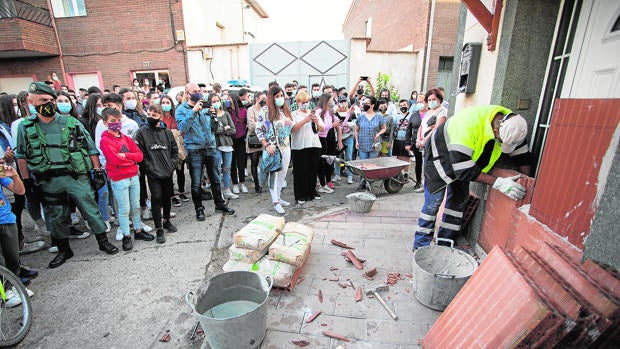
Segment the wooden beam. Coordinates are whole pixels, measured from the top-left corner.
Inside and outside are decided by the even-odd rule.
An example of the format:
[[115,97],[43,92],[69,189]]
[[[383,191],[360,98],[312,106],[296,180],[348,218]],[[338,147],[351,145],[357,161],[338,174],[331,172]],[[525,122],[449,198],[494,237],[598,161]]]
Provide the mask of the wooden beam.
[[496,46],[498,30],[499,28],[501,13],[503,0],[495,0],[494,12],[492,22],[491,29],[489,37],[487,41],[487,49],[490,51],[494,51]]
[[467,8],[483,27],[490,34],[492,30],[492,24],[493,16],[483,3],[479,0],[462,0],[463,3]]

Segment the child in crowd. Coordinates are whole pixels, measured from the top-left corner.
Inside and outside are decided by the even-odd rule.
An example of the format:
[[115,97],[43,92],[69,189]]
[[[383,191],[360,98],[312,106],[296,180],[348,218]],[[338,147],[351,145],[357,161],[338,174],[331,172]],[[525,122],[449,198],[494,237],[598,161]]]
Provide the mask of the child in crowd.
[[[141,171],[145,173],[151,195],[151,211],[155,226],[157,243],[165,243],[164,228],[173,234],[177,229],[170,221],[171,199],[173,195],[173,182],[172,175],[176,169],[178,161],[178,149],[176,141],[172,133],[161,120],[164,113],[162,106],[158,104],[151,104],[148,108],[147,124],[141,126],[134,139],[143,154],[143,160],[140,165]],[[162,207],[163,209],[163,226],[162,223]]]
[[134,236],[136,240],[140,239],[148,241],[152,241],[155,237],[142,231],[139,200],[140,190],[138,175],[138,163],[143,160],[142,152],[131,138],[121,132],[122,125],[121,121],[122,115],[117,109],[107,107],[102,110],[102,120],[107,129],[101,136],[100,148],[106,159],[106,169],[112,185],[113,192],[118,204],[119,227],[116,234],[116,240],[122,240],[122,248],[126,251],[131,250],[133,246],[130,234],[129,220],[130,212],[135,231]]

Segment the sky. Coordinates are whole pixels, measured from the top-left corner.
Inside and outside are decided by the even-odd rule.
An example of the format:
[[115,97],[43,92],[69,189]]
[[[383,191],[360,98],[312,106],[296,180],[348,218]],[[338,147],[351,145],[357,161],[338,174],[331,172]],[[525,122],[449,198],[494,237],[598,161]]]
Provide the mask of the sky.
[[331,40],[343,39],[342,25],[353,0],[258,0],[258,2],[267,13],[270,18],[260,20],[257,35],[257,42]]

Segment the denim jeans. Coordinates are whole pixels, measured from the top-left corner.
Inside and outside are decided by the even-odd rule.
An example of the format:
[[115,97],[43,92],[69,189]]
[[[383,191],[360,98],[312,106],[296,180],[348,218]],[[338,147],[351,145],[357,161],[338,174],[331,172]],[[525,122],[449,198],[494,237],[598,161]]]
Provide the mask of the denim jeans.
[[129,223],[130,215],[135,230],[139,232],[142,228],[141,217],[140,194],[140,189],[139,176],[137,175],[130,178],[117,181],[112,181],[112,189],[118,205],[118,219],[120,228],[124,236],[130,236],[130,231]]
[[233,156],[233,152],[227,152],[216,150],[218,158],[217,162],[218,164],[218,171],[222,177],[223,185],[224,189],[229,189],[231,182],[231,168]]
[[225,206],[225,202],[222,195],[221,190],[220,177],[218,173],[217,152],[213,149],[187,149],[187,162],[191,179],[191,188],[192,200],[196,209],[203,208],[201,190],[200,186],[204,168],[206,167],[208,176],[211,184],[211,190],[215,206]]
[[97,193],[98,205],[101,214],[104,221],[109,221],[109,213],[108,209],[109,205],[109,189],[106,180],[106,182],[103,187],[100,188]]
[[447,238],[455,241],[460,230],[464,211],[467,201],[469,193],[469,182],[464,182],[456,180],[435,193],[431,193],[425,182],[424,187],[424,203],[420,215],[414,237],[414,249],[429,245],[433,238],[437,213],[446,193],[446,201],[443,214],[443,218],[438,233],[438,238]]
[[[344,160],[347,161],[351,161],[354,149],[354,138],[355,137],[351,136],[341,141],[345,147],[344,152],[345,156]],[[335,174],[340,175],[341,173],[341,168],[340,164],[336,163],[334,164],[335,168]],[[352,175],[351,171],[347,168],[345,167],[344,175],[348,175],[346,176]]]

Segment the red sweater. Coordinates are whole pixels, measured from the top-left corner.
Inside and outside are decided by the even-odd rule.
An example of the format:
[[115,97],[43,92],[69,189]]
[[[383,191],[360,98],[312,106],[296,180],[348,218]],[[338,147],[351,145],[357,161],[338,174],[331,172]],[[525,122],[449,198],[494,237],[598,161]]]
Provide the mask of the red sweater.
[[[141,151],[131,138],[121,133],[118,137],[106,130],[103,132],[100,143],[100,147],[103,154],[106,159],[106,168],[109,178],[114,181],[126,179],[136,176],[138,173],[138,163],[143,160],[143,155]],[[125,153],[124,157],[119,156],[120,153]]]

